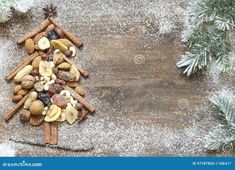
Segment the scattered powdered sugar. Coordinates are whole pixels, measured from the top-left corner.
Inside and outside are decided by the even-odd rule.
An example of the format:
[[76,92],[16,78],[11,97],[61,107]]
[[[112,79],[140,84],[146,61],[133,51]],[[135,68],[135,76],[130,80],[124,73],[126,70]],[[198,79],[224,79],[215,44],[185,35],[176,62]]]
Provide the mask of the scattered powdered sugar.
[[8,143],[10,142],[6,143],[0,143],[0,157],[10,157],[15,156],[16,152],[15,147],[13,143]]

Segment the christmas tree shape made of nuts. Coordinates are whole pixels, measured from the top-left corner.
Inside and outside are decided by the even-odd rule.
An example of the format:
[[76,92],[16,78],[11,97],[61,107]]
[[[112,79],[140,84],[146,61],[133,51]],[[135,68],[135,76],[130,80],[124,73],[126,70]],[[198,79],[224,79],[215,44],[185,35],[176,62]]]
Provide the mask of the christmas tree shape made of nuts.
[[17,43],[20,45],[24,43],[25,49],[29,55],[22,60],[6,77],[6,82],[14,79],[15,84],[12,90],[13,92],[12,101],[16,103],[14,107],[4,114],[5,121],[7,121],[18,112],[21,122],[28,122],[34,126],[44,125],[44,143],[54,145],[58,144],[58,123],[66,122],[69,124],[79,122],[85,118],[88,112],[94,112],[95,108],[90,103],[83,98],[86,93],[84,88],[80,86],[79,82],[80,76],[87,78],[89,73],[77,65],[69,58],[76,57],[77,49],[75,46],[80,47],[83,45],[74,35],[61,25],[56,22],[52,17],[49,17],[43,21],[40,26],[36,28],[31,32],[19,39]]

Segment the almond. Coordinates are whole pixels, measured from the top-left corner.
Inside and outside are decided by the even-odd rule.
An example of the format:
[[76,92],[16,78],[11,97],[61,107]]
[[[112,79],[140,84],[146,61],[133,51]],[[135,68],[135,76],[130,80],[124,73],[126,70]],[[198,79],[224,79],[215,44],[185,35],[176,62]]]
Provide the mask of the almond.
[[58,39],[56,40],[63,44],[69,48],[69,47],[73,46],[73,43],[67,39],[65,38],[60,38],[62,39]]
[[34,45],[34,41],[31,39],[27,39],[25,42],[25,48],[28,53],[28,54],[32,54],[33,53],[35,48]]
[[46,32],[42,32],[38,34],[34,37],[34,39],[33,40],[36,45],[40,39],[47,36],[47,33]]
[[69,63],[65,62],[64,62],[60,64],[56,67],[62,70],[68,70],[72,67],[71,66]]

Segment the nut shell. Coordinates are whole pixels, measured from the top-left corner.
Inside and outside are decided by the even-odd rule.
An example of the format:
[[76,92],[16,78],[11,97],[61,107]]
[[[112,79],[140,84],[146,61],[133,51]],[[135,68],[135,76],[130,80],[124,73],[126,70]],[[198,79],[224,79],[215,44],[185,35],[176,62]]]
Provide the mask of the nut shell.
[[30,119],[31,115],[30,111],[23,109],[19,112],[19,117],[22,122],[26,122]]
[[34,77],[30,75],[25,75],[27,76],[24,76],[22,80],[21,85],[24,89],[30,89],[34,86],[35,82],[35,78]]
[[44,110],[44,104],[39,100],[35,100],[37,101],[33,101],[31,104],[29,108],[30,113],[35,116],[37,115],[41,115]]
[[32,66],[34,69],[38,69],[39,68],[39,64],[42,59],[41,56],[39,56],[35,58],[32,62]]

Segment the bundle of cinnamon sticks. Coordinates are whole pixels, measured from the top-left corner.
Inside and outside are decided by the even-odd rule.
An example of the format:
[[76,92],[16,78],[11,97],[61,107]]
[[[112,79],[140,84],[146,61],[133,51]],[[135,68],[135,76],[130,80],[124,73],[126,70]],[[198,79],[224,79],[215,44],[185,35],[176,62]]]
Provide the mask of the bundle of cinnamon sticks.
[[[78,123],[86,116],[88,112],[94,112],[95,108],[84,98],[85,93],[85,89],[80,86],[78,82],[80,78],[80,74],[87,79],[89,73],[80,66],[76,64],[69,58],[76,56],[75,46],[79,48],[84,44],[64,27],[56,22],[53,18],[48,18],[42,22],[40,26],[24,36],[17,41],[18,45],[25,43],[25,48],[29,55],[26,57],[13,69],[9,73],[5,78],[7,82],[14,78],[16,84],[13,90],[15,96],[13,101],[17,102],[15,106],[3,115],[6,121],[7,121],[20,111],[21,120],[29,120],[30,124],[37,126],[43,123],[44,125],[44,139],[45,144],[50,144],[54,145],[58,144],[58,123],[66,121],[71,125],[76,119]],[[25,95],[19,94],[20,89],[24,91]]]

